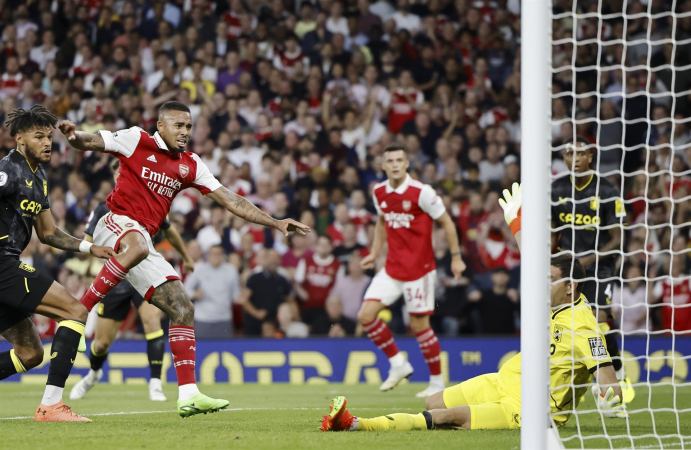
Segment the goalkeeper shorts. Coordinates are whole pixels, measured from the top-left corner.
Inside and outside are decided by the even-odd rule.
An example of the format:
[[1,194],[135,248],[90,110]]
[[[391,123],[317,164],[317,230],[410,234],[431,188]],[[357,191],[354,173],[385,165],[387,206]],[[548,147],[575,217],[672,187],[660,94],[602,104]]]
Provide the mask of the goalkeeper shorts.
[[471,429],[519,429],[521,408],[520,401],[506,394],[498,385],[498,372],[478,376],[454,386],[447,388],[443,391],[443,399],[447,408],[468,405],[471,411]]

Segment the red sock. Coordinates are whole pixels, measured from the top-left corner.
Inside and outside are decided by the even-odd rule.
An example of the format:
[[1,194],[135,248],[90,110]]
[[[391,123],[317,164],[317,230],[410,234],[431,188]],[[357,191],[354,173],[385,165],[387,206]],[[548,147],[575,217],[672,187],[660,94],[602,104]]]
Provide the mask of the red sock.
[[416,337],[425,360],[429,367],[430,373],[432,376],[441,374],[440,345],[438,340],[432,328],[429,328],[416,334]]
[[124,279],[128,272],[128,270],[118,263],[114,257],[111,257],[105,264],[83,296],[80,301],[90,312],[97,303],[98,303],[116,286]]
[[385,353],[389,359],[399,353],[399,351],[389,328],[382,320],[378,318],[373,321],[362,326],[367,333],[367,336],[371,339],[374,344]]
[[195,377],[196,341],[193,326],[175,325],[169,326],[169,339],[170,349],[173,356],[173,360],[179,386],[195,383]]

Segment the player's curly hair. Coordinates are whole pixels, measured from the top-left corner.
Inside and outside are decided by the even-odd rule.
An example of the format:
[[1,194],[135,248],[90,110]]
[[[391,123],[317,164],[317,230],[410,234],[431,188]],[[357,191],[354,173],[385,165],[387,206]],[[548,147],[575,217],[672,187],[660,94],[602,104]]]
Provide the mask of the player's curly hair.
[[34,105],[28,110],[20,108],[16,109],[7,115],[8,119],[5,123],[5,127],[10,130],[10,134],[13,138],[18,133],[23,132],[35,126],[54,128],[58,121],[58,117],[51,113],[42,105]]

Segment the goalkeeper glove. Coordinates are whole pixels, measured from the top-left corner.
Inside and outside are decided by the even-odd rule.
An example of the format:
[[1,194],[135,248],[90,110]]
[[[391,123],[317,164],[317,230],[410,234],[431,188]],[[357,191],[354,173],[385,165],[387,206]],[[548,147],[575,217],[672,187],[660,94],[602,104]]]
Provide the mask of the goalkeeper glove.
[[605,417],[612,418],[628,418],[629,416],[626,411],[625,405],[621,403],[619,396],[615,396],[612,387],[609,387],[603,395],[598,385],[594,385],[591,389],[592,394],[599,409]]
[[521,187],[519,183],[513,183],[511,193],[507,188],[503,192],[504,198],[499,198],[499,203],[503,210],[506,222],[509,224],[514,236],[521,228]]

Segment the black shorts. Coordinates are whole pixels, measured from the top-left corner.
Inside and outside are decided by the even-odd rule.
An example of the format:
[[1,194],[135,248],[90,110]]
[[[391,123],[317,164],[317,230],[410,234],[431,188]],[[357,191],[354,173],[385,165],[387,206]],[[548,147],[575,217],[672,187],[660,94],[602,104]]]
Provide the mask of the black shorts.
[[40,272],[33,267],[27,265],[17,259],[4,257],[0,259],[0,334],[26,318],[31,317],[54,281],[52,277]]
[[614,281],[601,281],[589,280],[586,281],[582,292],[593,307],[606,312],[609,318],[612,318],[611,309],[612,295],[614,287]]
[[110,292],[100,303],[97,310],[98,316],[120,322],[125,320],[130,310],[130,305],[133,304],[137,309],[146,301],[135,289],[128,281],[122,281],[119,285]]

